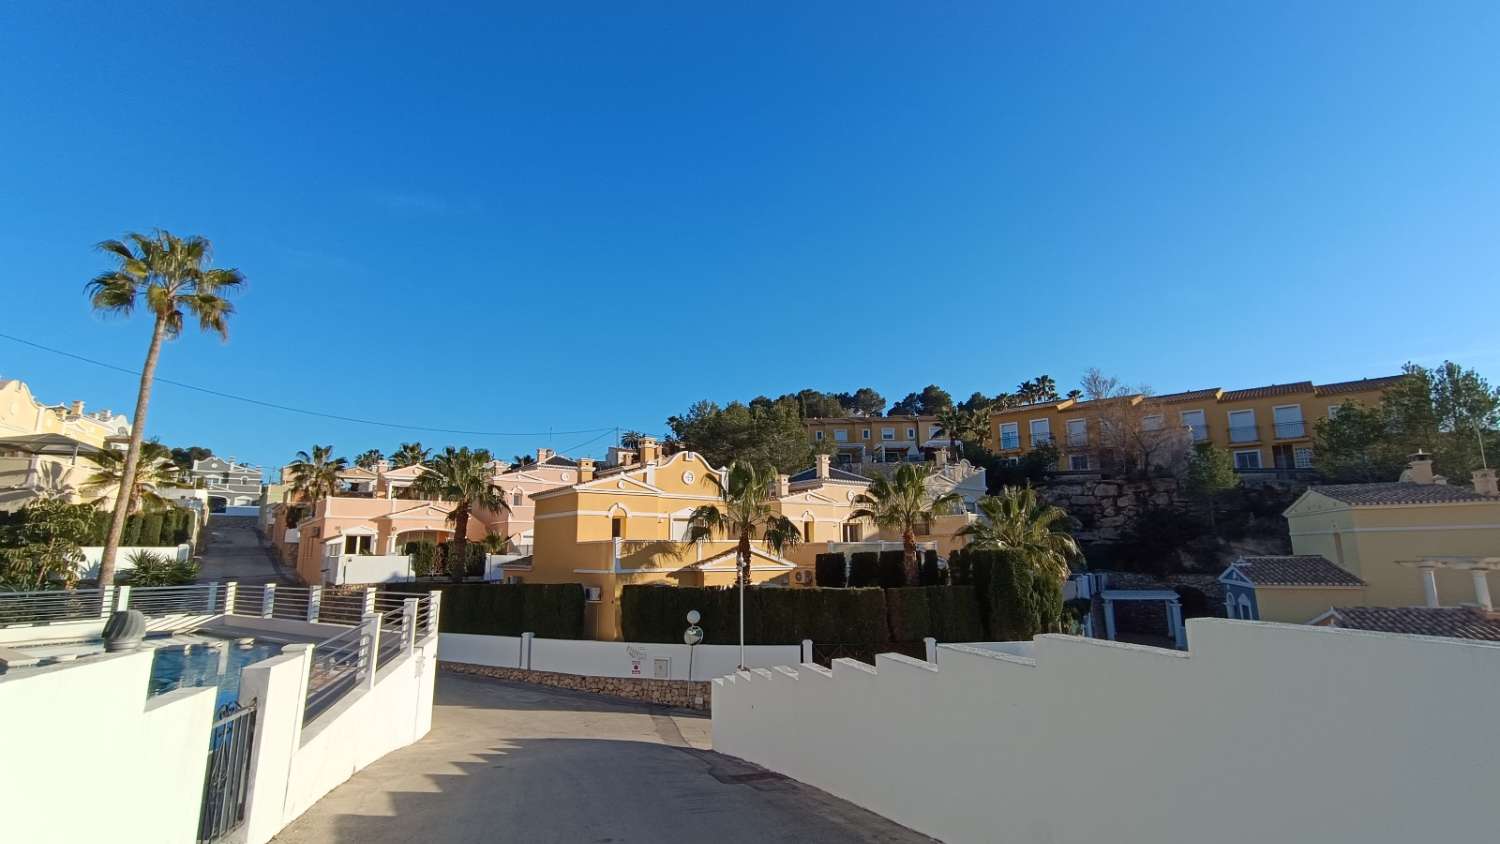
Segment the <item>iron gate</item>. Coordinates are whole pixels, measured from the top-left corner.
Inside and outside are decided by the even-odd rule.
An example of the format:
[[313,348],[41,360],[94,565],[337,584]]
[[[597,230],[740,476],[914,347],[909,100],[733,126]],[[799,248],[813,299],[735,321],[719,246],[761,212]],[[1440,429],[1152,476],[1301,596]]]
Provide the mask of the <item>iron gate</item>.
[[221,708],[212,729],[197,840],[202,844],[219,841],[243,822],[256,717],[256,705],[254,701],[245,706],[230,702]]

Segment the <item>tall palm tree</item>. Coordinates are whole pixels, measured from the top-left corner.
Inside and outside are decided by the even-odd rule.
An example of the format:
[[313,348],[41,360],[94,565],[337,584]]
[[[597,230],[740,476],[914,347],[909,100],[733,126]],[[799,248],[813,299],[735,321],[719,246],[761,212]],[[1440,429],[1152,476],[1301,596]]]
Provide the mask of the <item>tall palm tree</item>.
[[397,451],[392,455],[391,460],[393,468],[401,468],[426,463],[430,457],[430,451],[422,447],[419,441],[409,443],[401,443]]
[[373,471],[378,463],[384,459],[383,453],[378,449],[370,449],[356,456],[354,463],[357,467]]
[[[163,509],[170,503],[157,493],[159,489],[179,484],[181,471],[171,458],[171,450],[154,439],[143,443],[137,472],[130,486],[130,497],[125,501],[127,516],[143,508],[148,511]],[[109,489],[119,489],[127,454],[115,449],[105,449],[92,458],[99,468],[83,485],[84,489],[97,493]]]
[[977,503],[982,518],[959,531],[959,535],[969,536],[972,547],[983,549],[1016,550],[1037,570],[1064,579],[1068,576],[1070,562],[1080,557],[1081,551],[1076,541],[1068,531],[1069,516],[1062,508],[1041,501],[1032,487],[1004,487],[997,496],[986,496]]
[[689,516],[689,540],[696,541],[712,537],[716,533],[737,537],[737,585],[739,590],[740,668],[745,669],[744,646],[744,589],[750,577],[752,555],[751,538],[759,532],[764,543],[779,555],[782,549],[800,542],[802,537],[795,525],[773,505],[776,471],[770,467],[759,468],[748,462],[735,461],[730,464],[722,480],[710,474],[719,489],[720,503],[698,506]]
[[534,465],[537,463],[535,455],[514,455],[512,462],[512,468],[523,468]]
[[[210,241],[198,235],[181,238],[159,229],[151,234],[128,233],[123,240],[105,240],[97,248],[118,260],[119,266],[92,279],[85,287],[95,311],[128,316],[140,300],[154,317],[151,337],[141,375],[128,449],[121,471],[117,501],[129,501],[139,465],[154,375],[163,341],[180,337],[187,316],[197,319],[201,330],[215,332],[227,341],[227,322],[234,308],[223,295],[237,290],[245,281],[238,269],[208,267],[212,251]],[[98,571],[100,584],[113,583],[116,557],[127,514],[125,508],[115,507]]]
[[290,467],[292,474],[292,490],[306,501],[314,504],[323,498],[332,496],[337,492],[339,481],[338,473],[348,466],[345,457],[332,457],[333,445],[314,445],[311,452],[299,451]]
[[956,512],[961,505],[962,496],[951,492],[933,497],[926,484],[930,471],[924,464],[902,463],[890,476],[880,475],[874,478],[866,491],[855,497],[853,504],[858,508],[850,514],[850,519],[868,519],[880,527],[900,531],[903,545],[903,560],[907,583],[918,583],[918,557],[915,537],[919,526],[928,523],[933,516]]
[[950,443],[950,452],[955,460],[959,458],[961,451],[961,442],[965,440],[982,439],[989,431],[989,410],[988,406],[965,409],[954,407],[945,408],[936,415],[943,432],[948,436]]
[[452,502],[455,506],[448,519],[456,526],[448,557],[449,578],[457,583],[463,580],[467,546],[467,528],[471,512],[476,509],[486,509],[497,513],[511,510],[503,494],[494,483],[494,474],[490,463],[494,458],[487,449],[454,448],[450,446],[430,460],[427,471],[414,481],[413,487],[424,495]]

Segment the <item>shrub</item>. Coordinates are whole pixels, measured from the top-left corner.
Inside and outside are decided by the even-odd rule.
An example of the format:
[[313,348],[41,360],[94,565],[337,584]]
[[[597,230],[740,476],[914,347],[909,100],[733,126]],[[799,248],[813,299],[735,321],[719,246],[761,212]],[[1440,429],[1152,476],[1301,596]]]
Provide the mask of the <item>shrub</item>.
[[950,554],[948,561],[950,583],[954,585],[973,585],[972,565],[966,549],[958,549]]
[[437,545],[430,541],[422,541],[415,544],[411,552],[413,574],[417,577],[426,577],[435,573],[437,558]]
[[966,553],[972,564],[981,617],[986,634],[993,641],[1026,641],[1039,633],[1062,629],[1061,584],[1053,577],[1037,574],[1020,553],[1004,550],[985,550]]
[[200,569],[199,564],[191,560],[176,560],[163,555],[145,551],[136,551],[128,558],[133,568],[120,573],[120,578],[128,579],[129,584],[136,587],[176,586],[191,584],[197,579]]
[[984,640],[984,631],[980,620],[979,605],[975,588],[971,586],[949,586],[926,588],[931,630],[930,635],[942,642],[970,642]]
[[938,586],[944,583],[944,572],[939,566],[939,558],[936,550],[930,549],[923,553],[919,569],[919,583],[923,586]]
[[877,565],[879,585],[887,589],[903,587],[907,585],[903,551],[896,550],[894,551],[883,551],[879,553]]
[[920,587],[886,589],[885,593],[890,640],[900,642],[918,642],[932,634],[932,627],[929,609],[929,589]]
[[854,588],[871,587],[877,585],[879,580],[878,573],[878,554],[874,552],[856,552],[850,555],[848,586]]
[[162,545],[161,541],[163,518],[161,513],[142,514],[140,534],[138,544],[147,547],[156,547]]
[[842,588],[848,585],[847,559],[843,553],[825,553],[816,555],[815,564],[816,583],[819,587],[832,588]]
[[581,584],[444,584],[440,585],[408,583],[385,585],[387,591],[425,594],[435,588],[442,593],[439,623],[440,632],[514,636],[530,632],[541,638],[568,639],[584,639],[584,594]]
[[[805,638],[824,643],[875,645],[888,641],[887,609],[883,589],[821,588],[793,589],[751,587],[746,590],[746,641],[750,644],[796,644]],[[733,644],[738,642],[738,594],[735,588],[628,585],[621,592],[622,631],[626,641],[680,643],[688,610],[699,610],[706,644]]]
[[138,546],[142,530],[142,522],[140,514],[134,514],[127,517],[120,543],[121,546],[126,547]]

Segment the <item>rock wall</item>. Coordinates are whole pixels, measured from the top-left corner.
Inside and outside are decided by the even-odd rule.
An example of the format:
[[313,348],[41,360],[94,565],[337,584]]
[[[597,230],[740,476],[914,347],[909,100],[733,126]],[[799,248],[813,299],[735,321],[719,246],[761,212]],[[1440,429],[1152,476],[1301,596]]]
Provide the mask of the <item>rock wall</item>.
[[708,681],[662,680],[647,678],[623,678],[588,676],[511,668],[494,667],[447,661],[440,661],[439,666],[442,670],[566,689],[673,707],[706,711],[710,710],[712,682]]
[[1055,479],[1038,488],[1038,494],[1043,500],[1067,510],[1075,521],[1074,537],[1083,543],[1119,541],[1142,510],[1152,507],[1172,508],[1185,505],[1178,483],[1174,478],[1154,478],[1149,484],[1144,481],[1107,480],[1095,477]]

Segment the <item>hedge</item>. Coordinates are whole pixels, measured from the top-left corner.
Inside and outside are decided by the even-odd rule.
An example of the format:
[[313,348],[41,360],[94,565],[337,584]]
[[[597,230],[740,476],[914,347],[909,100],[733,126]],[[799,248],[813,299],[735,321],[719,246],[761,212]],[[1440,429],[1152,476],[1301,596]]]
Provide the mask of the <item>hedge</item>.
[[879,552],[878,563],[878,573],[879,585],[888,589],[899,588],[907,585],[904,557],[904,552],[899,550],[889,551]]
[[380,587],[391,592],[425,593],[435,590],[442,592],[439,623],[439,632],[511,636],[518,636],[525,632],[534,633],[538,638],[584,639],[584,593],[581,584],[454,584],[398,583]]
[[821,587],[834,588],[841,588],[848,585],[847,560],[843,553],[824,553],[816,555],[815,564],[816,584]]
[[[178,507],[172,507],[162,511],[150,513],[134,513],[127,517],[120,541],[121,547],[167,547],[181,544],[190,541],[195,517],[192,511]],[[87,544],[93,546],[103,546],[106,542],[112,516],[109,510],[96,510],[92,516]]]
[[919,585],[924,586],[937,586],[944,584],[943,570],[939,567],[937,550],[927,549],[922,556],[919,569]]
[[142,530],[142,521],[139,515],[135,514],[127,517],[121,540],[119,544],[124,547],[130,547],[139,546]]
[[142,546],[154,547],[162,545],[162,525],[163,521],[161,513],[148,513],[141,518],[141,526],[138,544]]
[[[889,640],[884,589],[818,588],[798,589],[750,587],[744,591],[747,611],[746,644],[795,644],[807,638],[817,642],[867,645],[882,644]],[[689,610],[699,611],[706,644],[734,644],[738,642],[738,590],[733,587],[680,587],[630,584],[621,590],[622,631],[626,641],[680,643],[687,625],[686,615]]]
[[848,580],[847,585],[853,588],[871,587],[878,584],[878,552],[854,552],[850,557]]
[[1062,630],[1062,584],[1054,577],[1037,573],[1021,554],[1008,550],[967,551],[963,556],[972,568],[981,619],[987,636],[995,641],[1025,641],[1040,633]]
[[985,635],[981,622],[976,591],[972,586],[925,587],[932,636],[941,642],[970,642],[983,640]]
[[887,614],[889,633],[892,641],[903,642],[919,641],[933,634],[929,608],[928,588],[921,587],[886,589]]

